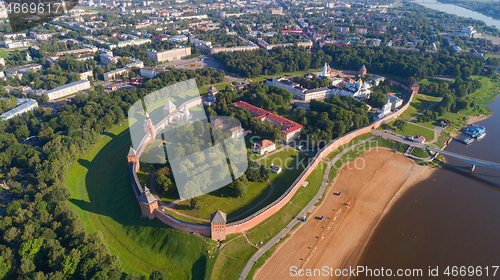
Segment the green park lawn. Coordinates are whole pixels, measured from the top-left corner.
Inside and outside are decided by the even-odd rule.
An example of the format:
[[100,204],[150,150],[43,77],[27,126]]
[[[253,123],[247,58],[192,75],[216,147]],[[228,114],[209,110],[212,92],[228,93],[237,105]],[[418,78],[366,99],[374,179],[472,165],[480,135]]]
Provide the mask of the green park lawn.
[[319,69],[310,69],[302,71],[292,72],[284,72],[271,75],[261,75],[257,77],[253,78],[248,78],[254,82],[259,82],[274,78],[275,77],[281,76],[282,77],[287,77],[303,75],[313,72],[317,72],[322,71],[322,68],[317,68]]
[[[220,91],[225,89],[226,85],[231,85],[231,82],[223,82],[225,83],[215,84],[213,86],[218,90]],[[207,85],[209,86],[205,86],[199,89],[199,93],[202,95],[207,93],[208,90],[212,85]]]
[[99,233],[113,255],[117,255],[122,263],[126,273],[133,273],[139,275],[146,275],[155,270],[161,270],[165,272],[169,279],[209,279],[213,265],[218,253],[213,257],[207,252],[215,247],[215,242],[208,238],[198,236],[171,228],[158,220],[149,220],[141,217],[141,212],[131,185],[129,169],[126,158],[131,143],[128,128],[128,122],[125,122],[99,141],[67,169],[66,184],[70,189],[72,194],[68,202],[80,216],[87,233]]
[[414,96],[409,106],[406,111],[401,114],[400,118],[407,120],[416,115],[431,105],[433,104],[427,100],[422,96],[418,94]]
[[12,52],[7,51],[3,49],[0,49],[0,57],[5,59],[9,57],[11,53]]
[[411,123],[407,123],[403,130],[395,130],[396,133],[405,136],[411,135],[412,136],[418,135],[422,135],[425,137],[427,142],[433,141],[434,137],[434,131],[416,125]]
[[490,54],[486,54],[486,57],[489,58],[500,58],[500,55]]
[[419,93],[418,95],[425,98],[431,102],[433,103],[437,102],[441,100],[441,97],[432,96]]
[[242,235],[233,235],[232,239],[226,242],[226,246],[221,250],[222,254],[219,254],[213,268],[211,279],[224,280],[232,280],[237,279],[248,261],[258,249],[255,247],[249,244],[245,237]]
[[[270,179],[274,187],[272,193],[268,181],[258,182],[248,182],[247,192],[242,198],[234,198],[226,189],[221,189],[198,197],[200,208],[196,210],[190,208],[189,200],[183,201],[176,205],[175,209],[181,213],[194,217],[205,219],[209,219],[211,214],[218,210],[218,209],[226,213],[229,221],[242,219],[250,215],[271,203],[284,193],[307,165],[307,161],[305,160],[305,156],[292,149],[286,149],[260,161],[260,163],[269,167],[271,163],[282,166],[283,171],[279,174],[272,173]],[[257,204],[259,206],[254,208]]]
[[421,148],[416,147],[412,150],[411,155],[422,158],[426,158],[430,156],[429,152],[426,150],[421,149]]
[[437,84],[439,85],[445,82],[446,82],[446,81],[436,78],[425,78],[421,80],[417,83],[422,84]]
[[328,162],[329,162],[344,150],[351,146],[352,146],[372,136],[372,133],[370,132],[358,136],[351,140],[350,142],[346,143],[345,143],[335,150],[330,153],[330,154],[323,159]]

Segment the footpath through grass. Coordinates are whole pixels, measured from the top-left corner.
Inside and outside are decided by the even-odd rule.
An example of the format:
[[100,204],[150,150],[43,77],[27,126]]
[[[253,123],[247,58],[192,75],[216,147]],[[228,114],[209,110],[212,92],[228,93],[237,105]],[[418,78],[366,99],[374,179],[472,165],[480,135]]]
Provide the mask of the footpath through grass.
[[169,279],[209,279],[217,254],[213,257],[207,252],[215,247],[215,242],[208,238],[198,236],[178,230],[172,229],[158,220],[149,220],[141,217],[141,212],[130,182],[129,168],[126,157],[130,144],[130,138],[127,121],[99,141],[77,161],[73,163],[67,171],[67,185],[71,189],[72,195],[69,201],[80,217],[88,233],[100,232],[111,253],[118,256],[126,273],[146,275],[155,270],[165,271]]
[[410,136],[422,135],[425,137],[427,142],[433,141],[434,137],[434,131],[414,124],[412,123],[406,123],[406,126],[402,129],[394,130],[394,132],[403,136],[405,136],[412,135]]
[[416,115],[430,106],[432,103],[427,100],[422,96],[418,94],[413,97],[409,107],[401,114],[400,118],[405,119],[403,120],[408,120],[412,117]]
[[364,140],[365,140],[373,135],[371,132],[357,136],[349,142],[340,146],[340,147],[333,151],[327,156],[323,159],[328,162],[329,162],[339,154],[346,149]]

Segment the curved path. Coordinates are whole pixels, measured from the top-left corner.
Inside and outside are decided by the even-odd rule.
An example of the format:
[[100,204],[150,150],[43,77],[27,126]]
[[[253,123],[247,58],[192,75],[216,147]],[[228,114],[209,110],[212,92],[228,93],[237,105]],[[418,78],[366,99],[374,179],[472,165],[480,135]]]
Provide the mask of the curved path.
[[354,148],[369,141],[373,139],[373,136],[356,144],[345,149],[340,153],[332,160],[328,164],[323,177],[323,181],[320,188],[315,196],[299,214],[282,230],[253,255],[244,268],[238,279],[240,280],[244,280],[247,276],[253,266],[262,255],[273,246],[283,238],[296,224],[300,222],[302,217],[312,210],[314,206],[319,200],[322,196],[328,184],[328,179],[330,171],[332,167],[341,157]]
[[[159,206],[163,209],[175,213],[184,217],[200,221],[206,222],[210,222],[210,220],[204,219],[199,218],[187,215],[174,210],[175,205],[182,200],[178,199],[168,204],[164,203],[160,198],[157,192],[155,187],[154,176],[151,177],[150,188],[152,193],[159,203]],[[228,220],[228,222],[236,220],[246,215],[254,210],[270,197],[274,190],[271,180],[268,180],[270,186],[270,190],[268,194],[259,203],[255,205],[251,208],[244,212]],[[154,166],[151,174],[154,174],[156,172],[156,168]]]
[[150,189],[152,193],[157,200],[160,208],[164,210],[170,211],[176,214],[187,218],[196,220],[204,222],[210,222],[209,220],[193,217],[179,212],[173,209],[173,207],[181,200],[177,200],[169,204],[168,205],[163,202],[157,192],[155,187],[154,176],[155,171],[156,173],[156,169],[157,168],[153,167],[150,186]]
[[266,196],[266,197],[261,200],[258,204],[254,205],[254,206],[243,213],[236,216],[227,220],[230,221],[237,220],[237,219],[242,217],[249,213],[262,204],[262,202],[266,201],[271,195],[274,189],[274,188],[271,181],[269,179],[268,181],[270,185],[270,191]]

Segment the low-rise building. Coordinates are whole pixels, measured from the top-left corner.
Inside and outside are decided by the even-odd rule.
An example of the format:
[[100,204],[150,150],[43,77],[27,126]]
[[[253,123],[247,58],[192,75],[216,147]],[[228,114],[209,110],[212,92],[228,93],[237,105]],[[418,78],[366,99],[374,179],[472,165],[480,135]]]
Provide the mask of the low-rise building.
[[93,73],[92,70],[90,70],[85,72],[79,73],[80,75],[80,79],[83,80],[88,80],[89,77],[93,77]]
[[53,34],[30,31],[30,36],[32,39],[41,40],[45,41],[51,39]]
[[114,79],[118,76],[123,75],[127,73],[128,73],[128,69],[124,67],[114,70],[110,71],[103,74],[104,80],[106,81],[110,81]]
[[18,76],[20,78],[28,71],[38,71],[42,69],[42,65],[37,63],[31,63],[33,64],[29,64],[22,66],[16,67],[8,69],[5,70],[5,76],[10,77],[14,77]]
[[112,52],[108,52],[104,53],[101,53],[100,56],[101,63],[105,64],[106,65],[119,62],[118,61],[119,56],[114,56]]
[[144,67],[140,69],[140,75],[144,77],[152,78],[158,74],[165,71],[166,70],[162,67],[154,67],[144,66]]
[[413,139],[414,142],[421,143],[425,143],[426,139],[424,136],[420,135],[416,135]]
[[44,92],[42,93],[48,96],[49,100],[52,100],[60,98],[66,96],[91,88],[91,83],[87,80],[82,80],[78,81],[61,86],[55,88]]
[[170,61],[177,60],[185,57],[191,55],[191,48],[187,47],[181,47],[170,50],[162,50],[158,51],[152,50],[147,50],[146,54],[147,54],[148,59],[149,57],[153,62],[157,62]]
[[244,135],[244,131],[241,126],[235,126],[229,129],[229,131],[230,137],[235,138],[239,138]]
[[392,94],[388,94],[387,96],[388,100],[391,104],[391,109],[395,111],[396,109],[400,108],[403,104],[403,99],[399,98],[400,97],[395,96]]
[[270,152],[274,151],[276,148],[276,146],[274,142],[267,140],[263,140],[261,141],[253,144],[251,150],[259,155],[263,155]]
[[30,42],[25,40],[15,41],[13,41],[9,39],[8,40],[4,40],[4,42],[3,43],[6,48],[14,48],[25,47],[30,46]]
[[26,38],[26,33],[22,32],[18,32],[16,33],[5,33],[4,32],[3,37],[7,39],[11,39],[22,38],[20,37]]
[[20,98],[16,100],[18,105],[14,108],[1,114],[0,116],[4,121],[12,118],[18,115],[20,115],[33,110],[38,107],[38,104],[36,100],[32,99],[31,99]]
[[246,102],[242,101],[236,101],[233,105],[247,109],[251,113],[252,117],[255,117],[259,119],[263,122],[270,125],[277,126],[281,126],[281,141],[286,143],[294,139],[299,136],[300,132],[304,129],[304,126],[283,117],[275,114],[271,112],[252,105]]

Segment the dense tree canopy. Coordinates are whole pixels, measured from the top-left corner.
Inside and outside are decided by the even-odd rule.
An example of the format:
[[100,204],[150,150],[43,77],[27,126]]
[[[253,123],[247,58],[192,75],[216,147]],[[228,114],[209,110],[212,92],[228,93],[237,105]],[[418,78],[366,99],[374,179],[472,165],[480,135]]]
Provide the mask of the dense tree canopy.
[[253,51],[239,52],[221,52],[214,55],[215,59],[224,64],[229,71],[247,77],[256,77],[262,74],[267,75],[275,74],[283,72],[292,72],[305,70],[313,68],[319,68],[326,62],[331,61],[331,57],[320,50],[313,53],[308,52],[304,48],[294,47],[277,47],[268,52],[261,48]]
[[477,75],[484,67],[484,58],[468,55],[457,56],[451,53],[447,50],[442,50],[438,53],[414,52],[408,52],[400,51],[387,47],[374,47],[370,48],[362,47],[340,47],[332,45],[327,45],[323,47],[325,53],[333,57],[332,67],[341,69],[356,70],[364,64],[370,73],[395,75],[401,77],[413,77],[418,80],[428,77],[432,77],[436,75],[448,75],[465,79],[472,75]]
[[[78,158],[81,152],[97,141],[102,132],[125,120],[125,115],[132,104],[150,92],[174,83],[196,77],[199,86],[222,81],[225,73],[206,68],[198,70],[172,70],[161,74],[138,88],[104,93],[102,86],[98,86],[89,94],[80,94],[58,109],[58,114],[52,115],[50,108],[44,111],[41,107],[0,124],[0,166],[10,176],[7,183],[11,190],[10,199],[16,199],[8,205],[0,221],[0,276],[6,275],[4,279],[15,279],[19,276],[34,279],[64,279],[68,278],[81,279],[121,279],[123,270],[117,257],[111,255],[99,234],[91,235],[85,233],[82,223],[67,201],[70,196],[68,188],[65,186],[66,166]],[[38,135],[38,142],[31,146],[17,142],[27,135]],[[26,174],[21,176],[21,171]]]

